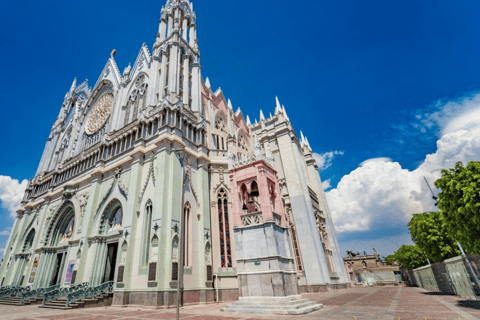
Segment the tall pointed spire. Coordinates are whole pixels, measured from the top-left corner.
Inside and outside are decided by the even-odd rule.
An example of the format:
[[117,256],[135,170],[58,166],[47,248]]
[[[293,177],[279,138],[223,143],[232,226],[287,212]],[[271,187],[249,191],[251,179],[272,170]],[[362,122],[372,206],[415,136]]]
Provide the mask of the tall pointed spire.
[[265,119],[265,117],[262,110],[260,110],[260,121],[264,121]]
[[228,99],[228,103],[227,104],[228,108],[232,109],[233,111],[233,107],[230,99]]
[[246,122],[249,127],[251,124],[251,122],[249,117],[247,114],[246,118]]
[[283,111],[278,98],[276,95],[276,102],[275,115],[280,114],[278,113],[283,113]]
[[301,137],[301,142],[305,142],[305,138],[302,131],[300,131]]
[[70,89],[69,92],[73,92],[76,88],[77,78],[75,77],[73,81]]
[[205,86],[210,89],[211,89],[211,86],[209,78],[207,77],[205,82]]
[[284,105],[282,105],[282,107],[283,113],[286,119],[289,120],[289,118],[286,112]]

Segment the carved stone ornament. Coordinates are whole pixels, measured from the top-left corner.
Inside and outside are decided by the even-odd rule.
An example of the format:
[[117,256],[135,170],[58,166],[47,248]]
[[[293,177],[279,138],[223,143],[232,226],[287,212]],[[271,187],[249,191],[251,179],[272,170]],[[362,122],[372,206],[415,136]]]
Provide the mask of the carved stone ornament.
[[78,188],[69,186],[70,187],[65,187],[63,194],[64,198],[69,199],[73,197],[77,191],[77,189]]
[[99,131],[103,126],[107,120],[111,112],[114,98],[112,92],[108,92],[99,97],[98,99],[92,107],[92,110],[87,121],[85,131],[88,135],[92,135]]

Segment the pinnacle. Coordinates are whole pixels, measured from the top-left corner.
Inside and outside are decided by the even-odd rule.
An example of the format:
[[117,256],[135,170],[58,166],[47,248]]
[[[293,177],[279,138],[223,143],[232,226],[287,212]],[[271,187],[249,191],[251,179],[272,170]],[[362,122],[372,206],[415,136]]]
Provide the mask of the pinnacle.
[[262,110],[260,110],[260,121],[264,121],[265,119],[264,115]]
[[283,111],[278,98],[276,95],[276,104],[275,113],[276,115],[280,113],[283,113]]

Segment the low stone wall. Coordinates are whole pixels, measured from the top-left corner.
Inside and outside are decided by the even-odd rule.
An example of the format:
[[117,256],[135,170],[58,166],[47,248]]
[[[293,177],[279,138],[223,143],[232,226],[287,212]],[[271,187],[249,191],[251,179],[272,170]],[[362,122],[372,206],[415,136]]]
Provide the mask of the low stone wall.
[[418,268],[408,272],[411,282],[415,285],[430,291],[446,293],[447,294],[453,294],[470,299],[476,299],[476,296],[480,294],[480,288],[477,288],[473,277],[479,277],[480,260],[480,256],[476,255],[467,255],[474,271],[473,274],[467,264],[467,262],[463,256],[459,256],[437,263]]

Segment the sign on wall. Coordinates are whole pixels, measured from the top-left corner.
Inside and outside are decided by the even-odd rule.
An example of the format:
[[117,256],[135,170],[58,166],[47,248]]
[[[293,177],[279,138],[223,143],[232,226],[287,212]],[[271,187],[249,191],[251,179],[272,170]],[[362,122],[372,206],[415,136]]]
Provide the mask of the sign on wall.
[[31,271],[31,272],[28,283],[33,283],[34,281],[34,280],[38,266],[40,254],[36,254],[34,257],[33,264]]
[[73,269],[75,265],[75,260],[70,260],[67,266],[67,270],[65,280],[65,285],[67,285],[71,284],[73,272]]

